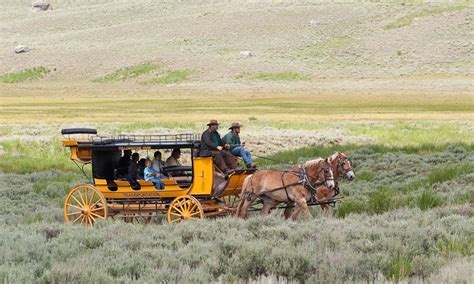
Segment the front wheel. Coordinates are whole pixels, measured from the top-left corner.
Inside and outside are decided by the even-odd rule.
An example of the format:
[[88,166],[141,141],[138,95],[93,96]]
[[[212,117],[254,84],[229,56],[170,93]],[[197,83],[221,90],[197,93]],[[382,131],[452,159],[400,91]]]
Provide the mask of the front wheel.
[[99,190],[93,186],[88,184],[82,184],[84,185],[79,185],[72,189],[67,196],[64,202],[64,218],[67,223],[78,224],[83,224],[87,226],[91,226],[98,220],[107,218],[107,207],[105,198]]
[[172,201],[169,207],[167,216],[169,223],[178,223],[182,221],[193,220],[201,220],[204,216],[203,209],[199,201],[194,197],[189,195],[185,195],[176,198]]

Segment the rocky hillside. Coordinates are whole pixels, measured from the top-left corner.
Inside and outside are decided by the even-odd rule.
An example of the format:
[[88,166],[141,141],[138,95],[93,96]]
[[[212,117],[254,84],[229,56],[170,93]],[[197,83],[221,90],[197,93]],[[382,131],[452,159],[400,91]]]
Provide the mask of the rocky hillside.
[[[190,70],[190,82],[226,82],[251,78],[266,80],[265,73],[287,72],[292,80],[311,80],[345,78],[390,78],[426,76],[431,77],[464,77],[474,75],[473,49],[474,27],[474,6],[470,1],[422,3],[418,1],[393,1],[382,3],[340,1],[336,4],[329,1],[244,1],[187,1],[122,0],[70,1],[50,0],[51,10],[34,12],[30,1],[0,1],[0,75],[38,66],[44,66],[52,71],[45,80],[59,80],[90,81],[121,68],[148,63],[156,64],[162,70]],[[15,48],[20,45],[28,46],[27,52],[15,53]]]

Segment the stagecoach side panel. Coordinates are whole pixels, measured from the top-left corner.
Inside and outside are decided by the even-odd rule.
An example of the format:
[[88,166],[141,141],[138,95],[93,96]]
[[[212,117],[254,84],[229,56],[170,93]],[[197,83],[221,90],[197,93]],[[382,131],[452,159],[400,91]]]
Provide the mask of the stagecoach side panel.
[[193,173],[194,171],[193,178],[193,183],[189,192],[190,195],[203,195],[210,196],[212,193],[213,184],[214,180],[213,171],[213,161],[211,157],[195,157],[193,160],[193,168],[194,166]]

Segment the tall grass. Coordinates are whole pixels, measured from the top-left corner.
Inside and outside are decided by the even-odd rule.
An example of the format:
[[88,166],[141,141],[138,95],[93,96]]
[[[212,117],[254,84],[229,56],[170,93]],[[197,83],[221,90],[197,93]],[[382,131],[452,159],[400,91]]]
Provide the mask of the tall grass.
[[393,257],[390,263],[388,274],[390,278],[395,280],[396,281],[406,278],[411,275],[412,271],[412,259],[408,256],[402,253],[397,253],[395,257]]
[[60,141],[40,142],[35,141],[25,142],[27,141],[14,140],[16,141],[2,142],[0,144],[3,148],[5,153],[0,156],[0,171],[5,172],[28,173],[54,169],[68,171],[76,170],[77,169],[69,159],[69,149],[63,148]]
[[390,210],[396,208],[397,205],[394,198],[395,194],[391,191],[387,189],[383,188],[382,188],[373,192],[369,197],[368,204],[367,202],[369,212],[377,214],[380,214]]
[[430,185],[432,185],[436,183],[440,183],[445,181],[454,179],[458,177],[463,174],[474,173],[474,163],[467,164],[465,163],[458,164],[445,166],[441,166],[440,168],[434,170],[428,175],[427,180]]
[[[425,144],[401,146],[389,146],[381,144],[375,144],[363,146],[356,144],[345,144],[341,145],[319,146],[298,148],[293,150],[285,150],[264,158],[270,158],[268,159],[257,159],[258,164],[265,167],[266,166],[275,165],[281,163],[288,163],[293,164],[298,163],[299,160],[317,157],[327,157],[337,151],[350,153],[356,151],[369,155],[389,153],[398,153],[396,152],[411,154],[428,154],[442,151],[448,147],[448,145],[438,144]],[[469,151],[474,151],[474,144],[459,144],[458,146]],[[453,147],[455,145],[449,145]]]
[[441,206],[442,202],[441,198],[431,191],[429,191],[425,190],[424,192],[415,199],[416,205],[416,206],[422,210],[427,210],[436,207]]
[[390,124],[365,124],[353,125],[348,129],[350,134],[357,135],[362,135],[375,138],[377,142],[389,145],[419,147],[419,145],[438,145],[460,143],[472,143],[474,136],[469,127],[463,128],[454,127],[449,123],[438,123],[434,124],[427,122],[415,122],[397,121]]
[[26,81],[37,80],[42,78],[51,71],[48,68],[41,66],[38,67],[36,67],[29,69],[27,69],[17,72],[0,75],[0,82],[5,83],[17,83]]
[[8,229],[1,232],[0,248],[2,260],[0,264],[0,282],[99,282],[103,283],[120,282],[241,282],[267,275],[300,282],[356,282],[393,280],[406,281],[431,275],[450,262],[456,255],[445,250],[470,252],[466,245],[451,245],[460,240],[467,240],[472,226],[470,219],[458,214],[459,207],[427,211],[403,210],[370,217],[355,215],[342,219],[319,218],[289,222],[274,216],[265,219],[251,218],[245,221],[229,218],[198,222],[189,222],[177,225],[162,224],[159,229],[154,225],[127,224],[111,220],[99,223],[92,229],[44,221],[7,225]]

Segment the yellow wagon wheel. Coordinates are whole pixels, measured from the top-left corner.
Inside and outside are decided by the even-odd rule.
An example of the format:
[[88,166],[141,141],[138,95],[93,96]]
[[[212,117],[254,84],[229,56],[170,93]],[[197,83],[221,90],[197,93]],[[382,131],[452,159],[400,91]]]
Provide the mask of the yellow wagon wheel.
[[238,195],[229,195],[222,197],[222,199],[228,207],[234,208],[237,207],[238,204],[240,200],[240,196]]
[[67,223],[79,224],[83,224],[87,226],[91,226],[99,219],[107,219],[107,208],[105,199],[102,193],[93,186],[88,184],[79,185],[71,190],[64,201],[64,217]]
[[184,220],[201,220],[204,216],[203,209],[199,201],[195,197],[188,195],[184,195],[186,196],[181,196],[174,199],[170,205],[168,211],[167,217],[169,223],[176,223],[180,222]]

